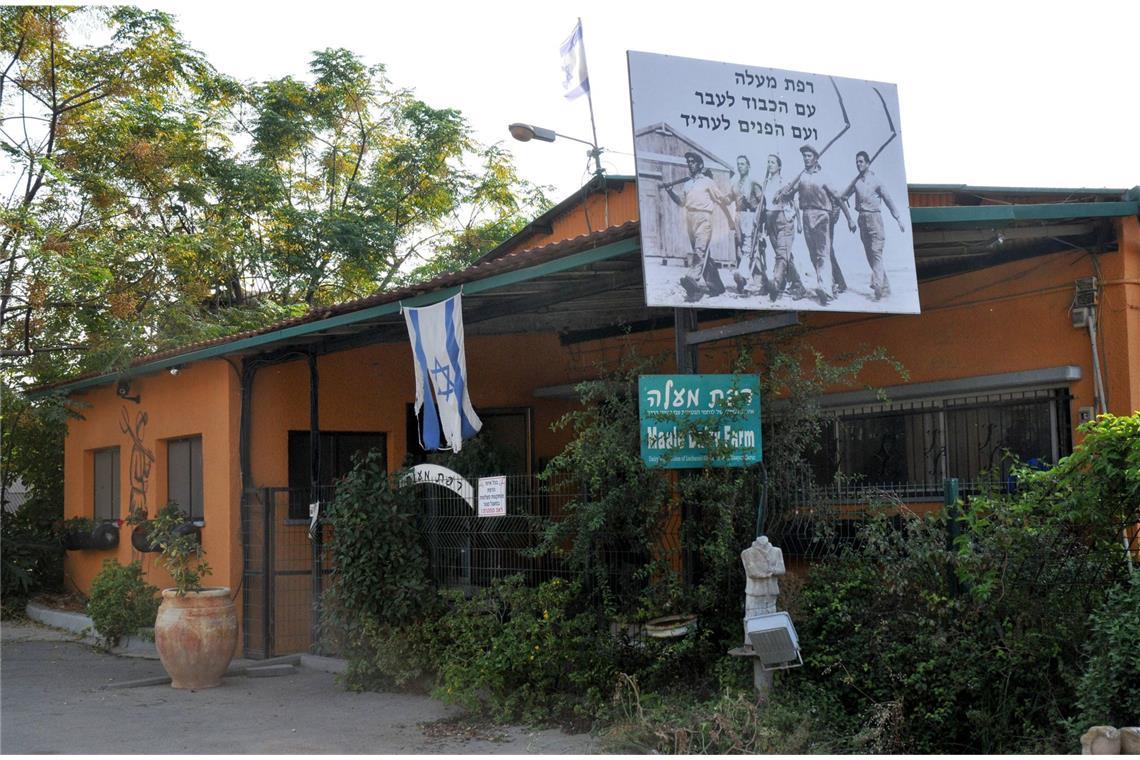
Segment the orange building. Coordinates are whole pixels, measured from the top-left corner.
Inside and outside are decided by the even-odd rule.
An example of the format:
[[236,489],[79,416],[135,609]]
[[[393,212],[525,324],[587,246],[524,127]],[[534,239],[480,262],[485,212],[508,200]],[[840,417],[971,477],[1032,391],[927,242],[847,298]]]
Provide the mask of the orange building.
[[[214,584],[231,586],[241,597],[244,654],[262,657],[310,647],[309,609],[327,571],[319,544],[308,539],[310,482],[330,485],[347,470],[354,451],[377,448],[392,472],[419,450],[410,405],[414,397],[413,363],[400,305],[426,305],[462,290],[470,393],[490,436],[510,446],[513,474],[533,473],[567,444],[569,434],[550,425],[575,405],[572,383],[596,376],[599,361],[615,359],[631,338],[643,354],[670,353],[681,372],[726,370],[725,336],[798,322],[813,346],[830,357],[859,346],[881,346],[907,369],[907,383],[884,371],[864,379],[886,388],[888,402],[869,392],[838,390],[822,400],[832,415],[826,449],[831,466],[900,488],[912,499],[934,498],[947,476],[970,480],[998,464],[1005,449],[1052,462],[1070,450],[1080,421],[1101,411],[1127,415],[1140,408],[1140,191],[911,186],[910,200],[922,313],[914,316],[817,313],[770,315],[645,307],[634,178],[612,177],[593,181],[467,269],[417,286],[312,311],[270,327],[140,358],[123,374],[82,377],[60,385],[83,416],[70,422],[65,447],[65,516],[121,520],[133,505],[150,512],[175,500],[200,524]],[[142,559],[152,584],[166,580],[151,558],[134,550],[125,527],[117,549],[69,551],[64,569],[72,584],[86,592],[103,559]]]

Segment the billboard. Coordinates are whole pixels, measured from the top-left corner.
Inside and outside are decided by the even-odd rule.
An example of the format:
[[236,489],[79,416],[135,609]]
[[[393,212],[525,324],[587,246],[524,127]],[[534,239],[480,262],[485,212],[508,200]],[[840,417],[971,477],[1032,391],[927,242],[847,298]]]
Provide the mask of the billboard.
[[919,313],[919,304],[896,88],[893,84],[629,51],[628,60],[647,306],[896,313]]

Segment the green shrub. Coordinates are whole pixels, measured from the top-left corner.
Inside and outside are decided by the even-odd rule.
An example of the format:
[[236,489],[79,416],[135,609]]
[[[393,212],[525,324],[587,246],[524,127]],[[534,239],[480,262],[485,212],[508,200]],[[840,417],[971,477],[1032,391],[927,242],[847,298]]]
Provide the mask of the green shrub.
[[93,581],[87,606],[87,613],[91,618],[100,642],[107,647],[115,646],[126,636],[136,635],[139,629],[154,626],[160,601],[157,588],[144,581],[140,561],[134,561],[124,566],[108,558]]
[[434,590],[430,580],[427,553],[422,536],[416,525],[414,489],[393,489],[381,454],[373,452],[357,462],[350,474],[338,485],[336,496],[324,518],[332,527],[332,536],[329,548],[336,571],[330,591],[333,596],[330,612],[345,618],[367,615],[379,624],[399,626],[415,620],[421,612],[433,604]]
[[451,595],[452,608],[438,620],[438,696],[473,709],[485,709],[497,718],[541,723],[578,717],[593,718],[609,693],[615,675],[609,630],[600,630],[595,614],[575,610],[574,601],[580,591],[568,582],[556,578],[531,589],[523,585],[523,576],[511,576],[465,600],[459,593]]
[[339,619],[337,633],[340,652],[345,656],[346,670],[337,678],[350,691],[402,690],[417,688],[428,689],[435,675],[437,649],[430,620],[426,619],[398,626],[378,622],[374,616],[365,615],[347,624]]
[[541,477],[548,482],[578,486],[579,494],[563,507],[560,519],[547,525],[538,553],[559,558],[566,570],[583,578],[583,590],[592,597],[592,605],[612,615],[633,616],[641,608],[641,594],[651,586],[653,553],[665,544],[660,540],[671,510],[667,479],[663,470],[646,467],[640,456],[640,426],[637,401],[628,390],[637,387],[637,377],[654,365],[633,353],[615,372],[600,380],[581,383],[577,388],[583,407],[567,413],[552,428],[573,430],[574,438],[549,464]]
[[53,525],[54,516],[39,504],[27,504],[15,513],[0,512],[0,597],[3,617],[22,614],[29,596],[37,591],[59,587],[62,577],[62,549]]
[[426,548],[416,524],[414,490],[393,488],[381,454],[374,452],[357,461],[351,473],[339,484],[336,496],[324,518],[332,527],[329,549],[336,572],[329,588],[322,597],[322,646],[334,649],[347,660],[347,668],[340,680],[352,690],[401,688],[430,674],[432,658],[427,623],[440,603],[430,578]]
[[39,591],[60,590],[63,579],[63,553],[53,526],[63,517],[63,444],[69,412],[67,399],[59,395],[53,395],[33,405],[26,401],[21,392],[10,386],[7,376],[0,383],[0,476],[8,488],[18,479],[23,482],[28,498],[16,512],[0,512],[0,608],[4,617],[23,613],[28,597]]
[[1073,724],[1073,742],[1092,725],[1107,725],[1116,726],[1135,725],[1140,718],[1140,572],[1134,572],[1128,582],[1119,585],[1108,593],[1103,604],[1089,619],[1091,633],[1084,645],[1086,664],[1077,687],[1079,716]]
[[[1087,440],[1049,472],[1016,471],[1019,488],[1015,494],[978,496],[962,509],[961,534],[953,543],[947,516],[875,518],[862,532],[857,543],[842,557],[813,567],[798,600],[797,624],[805,658],[804,679],[835,694],[846,716],[864,729],[847,732],[847,749],[857,751],[994,753],[1067,751],[1079,702],[1086,720],[1136,714],[1132,691],[1115,692],[1117,680],[1136,690],[1137,602],[1123,583],[1129,567],[1120,546],[1120,525],[1136,519],[1127,502],[1140,478],[1138,416],[1127,424],[1106,416],[1083,428]],[[1081,663],[1090,662],[1082,678]]]

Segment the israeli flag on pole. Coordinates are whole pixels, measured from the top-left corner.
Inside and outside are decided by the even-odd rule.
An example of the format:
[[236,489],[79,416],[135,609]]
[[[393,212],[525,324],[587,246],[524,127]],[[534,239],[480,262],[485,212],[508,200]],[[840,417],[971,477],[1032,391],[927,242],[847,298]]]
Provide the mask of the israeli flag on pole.
[[581,20],[579,19],[572,33],[562,44],[560,49],[563,78],[562,82],[564,95],[568,99],[574,99],[589,92],[589,82],[584,50]]
[[[417,416],[423,408],[422,429],[422,445],[427,451],[448,448],[457,452],[461,450],[462,440],[473,437],[483,425],[476,415],[470,400],[467,383],[461,298],[458,294],[432,306],[416,308],[404,307],[403,311],[408,328],[414,357],[416,388],[415,412]],[[441,426],[448,446],[442,446],[439,436]]]

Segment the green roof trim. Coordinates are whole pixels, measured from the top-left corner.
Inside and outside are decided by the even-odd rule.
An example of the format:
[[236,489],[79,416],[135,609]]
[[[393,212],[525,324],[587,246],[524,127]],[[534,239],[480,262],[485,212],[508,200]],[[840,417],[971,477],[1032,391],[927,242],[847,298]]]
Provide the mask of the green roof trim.
[[912,224],[919,225],[998,223],[1016,221],[1036,221],[1096,217],[1125,217],[1140,214],[1140,201],[1106,201],[1100,202],[970,206],[918,207],[910,208]]
[[257,349],[269,344],[398,313],[402,306],[425,306],[444,300],[458,293],[479,293],[622,256],[640,249],[639,236],[632,237],[537,265],[493,275],[488,277],[323,319],[291,326],[166,357],[138,365],[122,372],[104,374],[29,393],[28,398],[33,400],[55,393],[71,393],[114,382],[121,378],[151,373],[186,363],[221,357],[225,355]]

